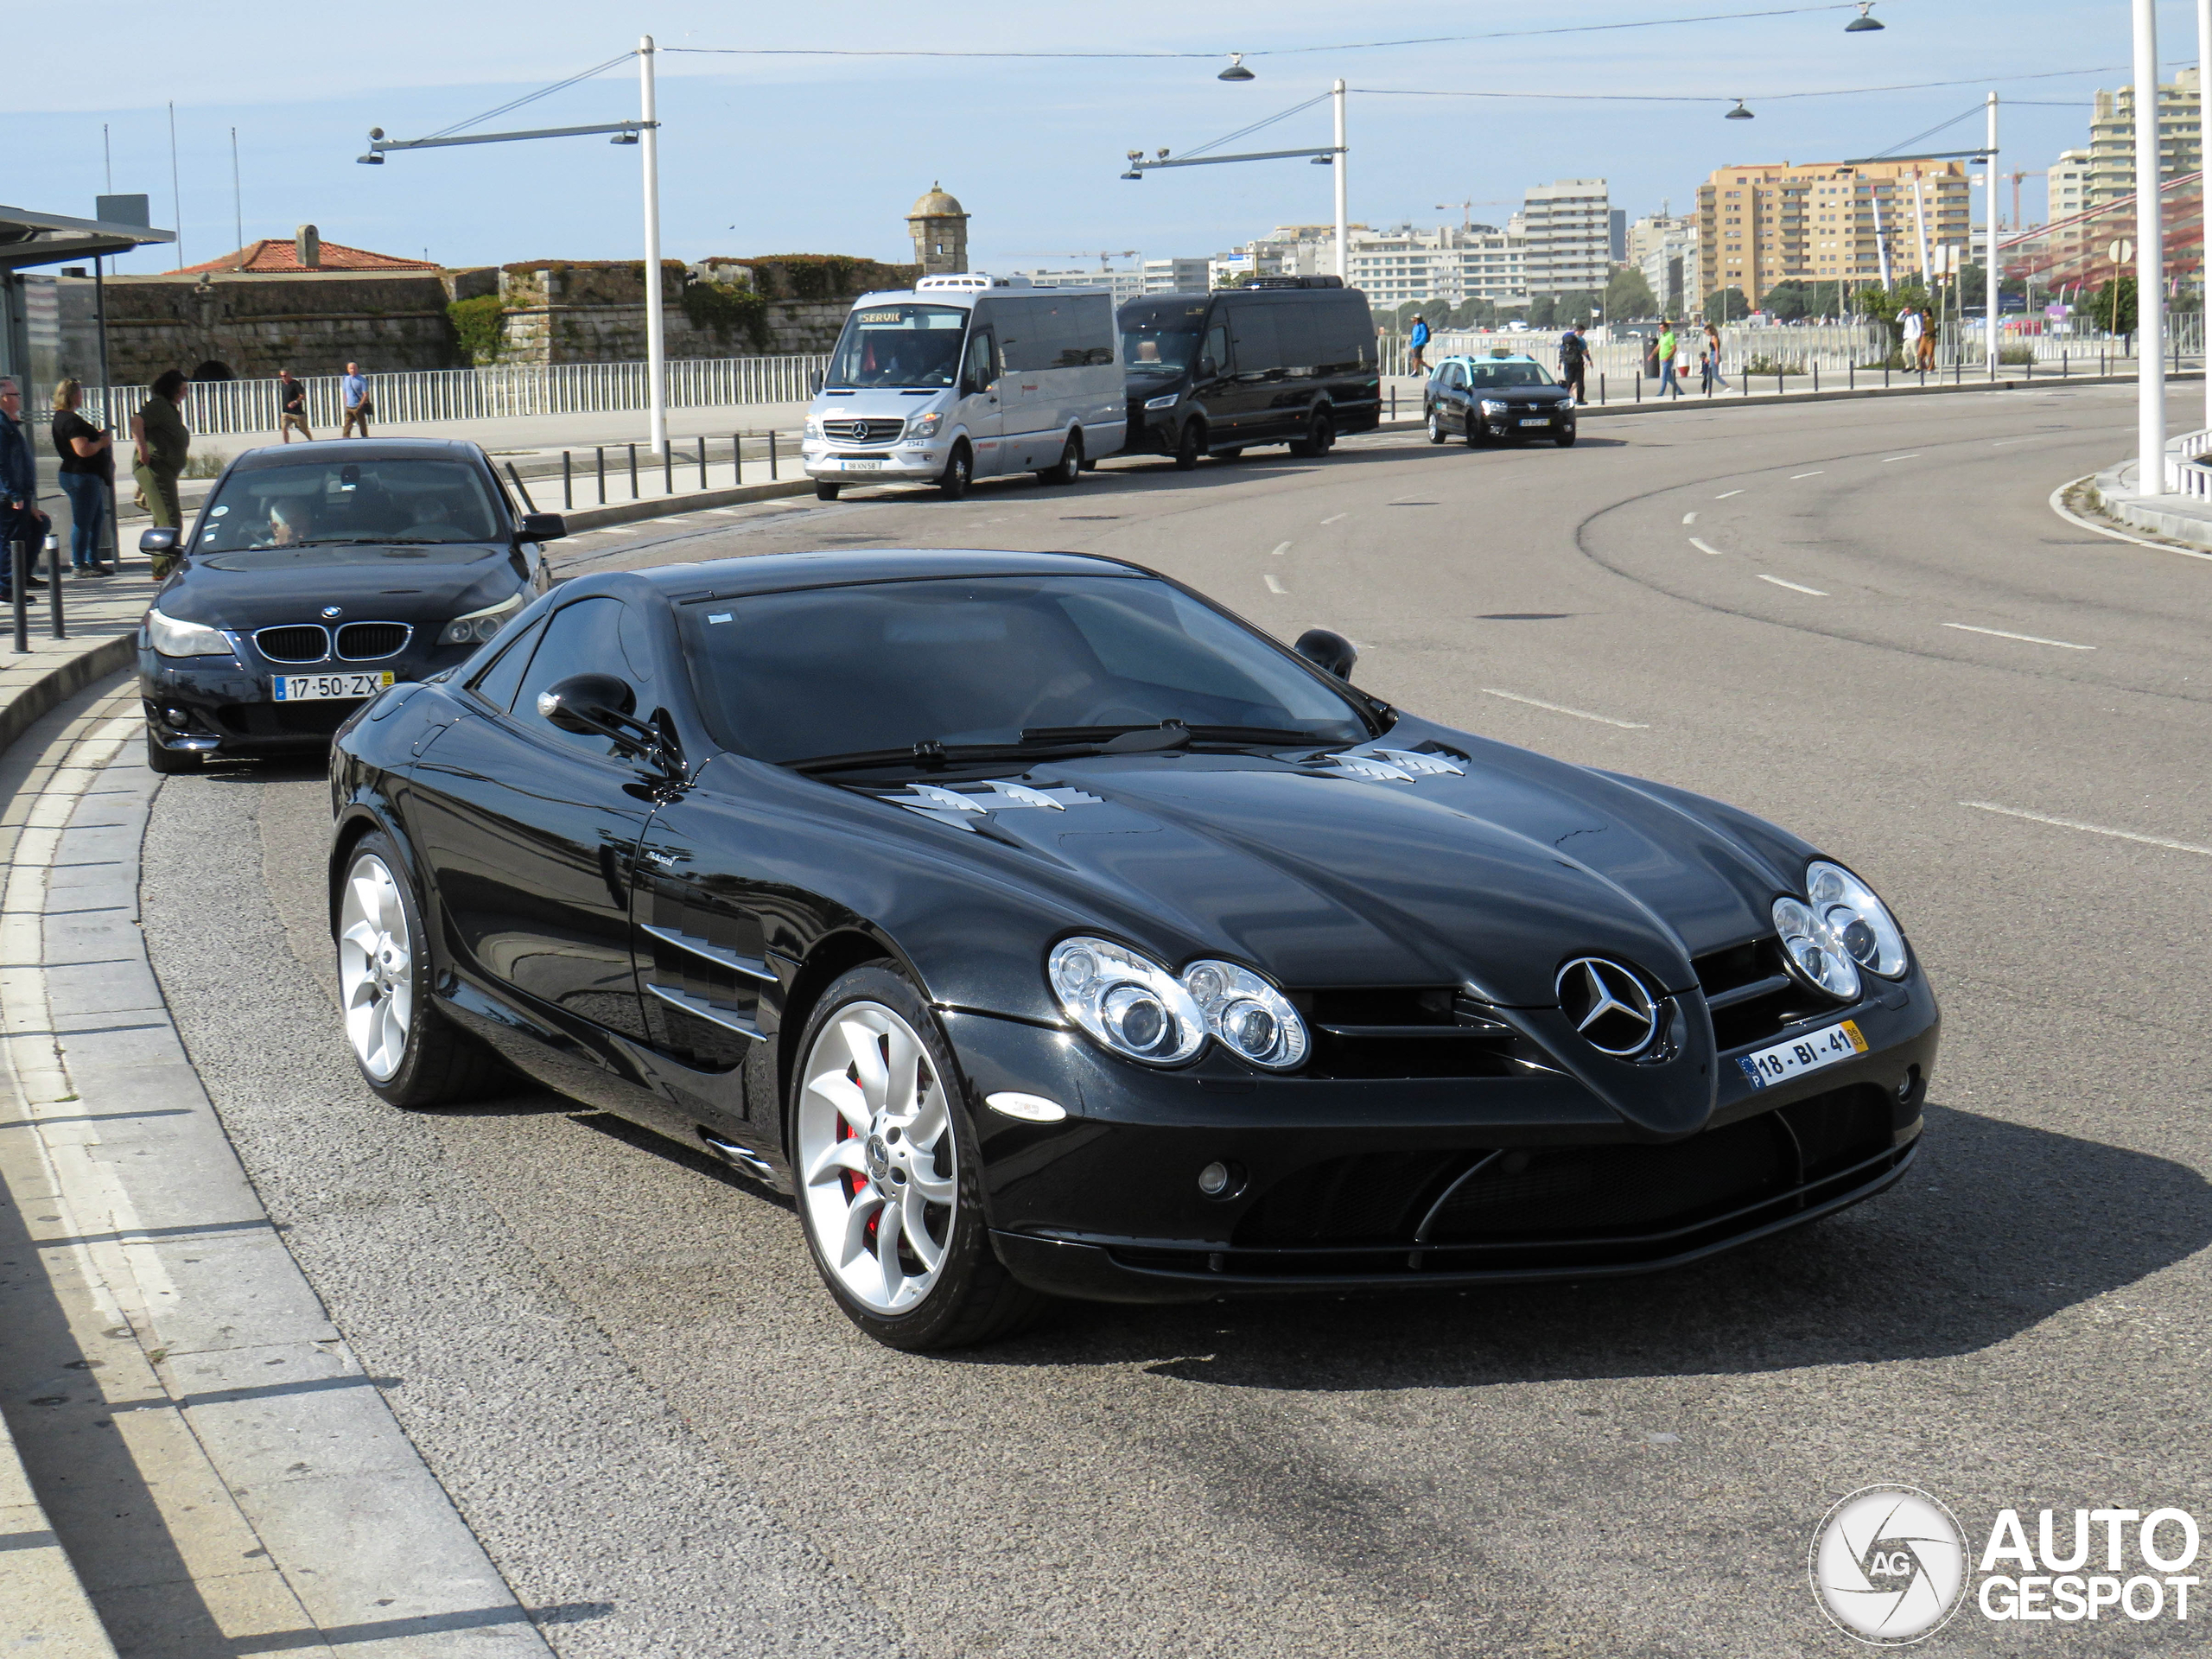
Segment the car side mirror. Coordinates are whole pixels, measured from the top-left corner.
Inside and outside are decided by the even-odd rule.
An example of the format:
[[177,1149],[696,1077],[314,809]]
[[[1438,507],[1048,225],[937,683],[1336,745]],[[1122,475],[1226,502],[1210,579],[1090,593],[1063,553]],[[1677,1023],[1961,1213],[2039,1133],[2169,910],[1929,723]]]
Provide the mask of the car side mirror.
[[1218,368],[1210,356],[1202,356],[1198,359],[1195,372],[1197,377],[1203,379],[1211,379],[1217,375]]
[[819,368],[809,372],[807,378],[807,385],[810,395],[817,394],[822,391],[824,384],[824,374]]
[[527,541],[540,542],[565,537],[568,534],[564,516],[559,513],[531,512],[523,514],[518,532],[521,538]]
[[179,542],[180,531],[172,527],[156,527],[143,531],[138,543],[140,552],[150,555],[165,555],[175,551]]
[[1300,634],[1294,647],[1298,654],[1338,678],[1348,680],[1357,658],[1357,650],[1350,640],[1332,630],[1315,628]]
[[645,760],[670,773],[681,773],[682,763],[658,727],[634,718],[636,698],[632,687],[614,676],[588,672],[570,677],[538,693],[534,703],[538,715],[558,729],[581,735],[596,734],[611,740],[624,753]]

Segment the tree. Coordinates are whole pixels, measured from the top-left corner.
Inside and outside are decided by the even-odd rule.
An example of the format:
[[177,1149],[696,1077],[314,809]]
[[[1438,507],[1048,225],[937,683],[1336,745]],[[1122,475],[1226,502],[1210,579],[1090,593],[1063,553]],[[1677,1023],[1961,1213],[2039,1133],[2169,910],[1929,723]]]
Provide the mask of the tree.
[[1609,322],[1649,317],[1657,315],[1657,302],[1640,267],[1626,264],[1614,267],[1603,297],[1605,316]]
[[1559,296],[1547,294],[1532,296],[1528,313],[1528,321],[1531,328],[1548,329],[1554,326],[1559,311]]
[[1593,315],[1601,307],[1602,296],[1595,291],[1582,290],[1564,294],[1557,297],[1554,325],[1562,328],[1572,322],[1587,326],[1595,321]]
[[1763,308],[1771,313],[1778,321],[1789,321],[1820,314],[1821,302],[1817,290],[1795,278],[1776,283],[1769,289],[1763,302]]
[[1717,325],[1739,321],[1748,316],[1751,308],[1740,288],[1730,286],[1709,296],[1704,305],[1705,316]]
[[2138,327],[2138,300],[2136,278],[2129,275],[2107,280],[2095,292],[2086,306],[2080,307],[2095,325],[2119,334],[2133,335]]
[[1478,297],[1463,301],[1452,310],[1451,318],[1452,325],[1458,329],[1484,328],[1492,326],[1496,321],[1497,307],[1488,300]]

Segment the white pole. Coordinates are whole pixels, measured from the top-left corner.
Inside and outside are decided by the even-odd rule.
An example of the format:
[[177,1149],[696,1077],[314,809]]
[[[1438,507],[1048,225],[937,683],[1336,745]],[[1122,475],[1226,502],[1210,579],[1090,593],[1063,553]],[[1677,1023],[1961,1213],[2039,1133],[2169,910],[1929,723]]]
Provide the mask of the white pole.
[[1891,287],[1891,275],[1889,255],[1885,235],[1879,206],[1879,180],[1869,180],[1880,283],[1885,291]]
[[1341,79],[1334,80],[1332,91],[1334,139],[1334,199],[1336,275],[1349,283],[1348,229],[1347,223],[1346,83]]
[[2164,494],[2164,309],[2156,0],[2133,0],[2133,41],[2137,269],[2138,291],[2139,493],[2145,495]]
[[645,281],[650,448],[656,455],[667,453],[666,374],[658,171],[658,130],[654,67],[655,42],[651,35],[644,35],[639,48],[641,84],[641,133],[645,241]]
[[1921,170],[1916,166],[1913,175],[1919,270],[1923,288],[1932,287],[1933,281]]
[[1985,261],[1985,343],[1986,375],[1992,380],[1997,378],[1999,349],[2000,282],[1999,241],[1999,101],[1997,93],[1987,94],[1986,219],[1986,251]]
[[[2200,157],[2212,155],[2212,0],[2197,0],[2199,47]],[[2204,427],[2212,429],[2212,321],[2205,316],[2205,302],[2200,297],[2199,350],[2206,355]],[[2200,296],[2212,292],[2212,257],[2208,257],[2200,266]],[[2212,220],[2205,225],[2208,251],[2212,251]],[[2200,179],[2200,199],[2204,186]]]

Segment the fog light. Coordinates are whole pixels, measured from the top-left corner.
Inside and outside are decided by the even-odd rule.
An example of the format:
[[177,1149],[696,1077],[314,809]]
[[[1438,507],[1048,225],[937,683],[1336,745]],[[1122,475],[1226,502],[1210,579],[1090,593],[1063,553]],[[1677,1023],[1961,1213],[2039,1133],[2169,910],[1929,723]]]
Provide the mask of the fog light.
[[187,710],[180,707],[168,706],[162,709],[162,716],[166,722],[174,728],[181,729],[190,725],[190,715]]
[[1198,1173],[1198,1184],[1201,1194],[1210,1198],[1234,1198],[1243,1188],[1244,1180],[1243,1173],[1238,1166],[1223,1161],[1214,1161],[1206,1166]]

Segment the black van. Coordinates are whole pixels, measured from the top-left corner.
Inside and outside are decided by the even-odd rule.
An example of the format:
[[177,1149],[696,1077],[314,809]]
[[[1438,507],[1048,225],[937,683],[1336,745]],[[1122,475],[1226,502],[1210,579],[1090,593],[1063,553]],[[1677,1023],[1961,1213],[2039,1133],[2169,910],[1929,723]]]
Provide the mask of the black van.
[[1207,293],[1171,292],[1130,300],[1118,310],[1128,392],[1128,430],[1124,452],[1173,454],[1179,469],[1194,467],[1201,454],[1231,459],[1255,443],[1287,442],[1294,455],[1324,456],[1339,435],[1376,429],[1381,412],[1376,334],[1366,298],[1335,276],[1261,278],[1245,287]]

